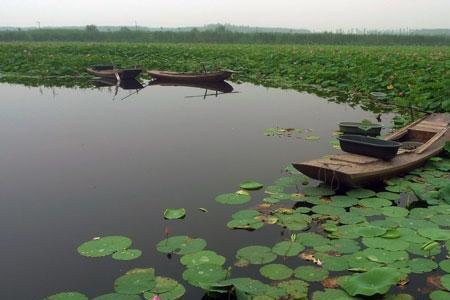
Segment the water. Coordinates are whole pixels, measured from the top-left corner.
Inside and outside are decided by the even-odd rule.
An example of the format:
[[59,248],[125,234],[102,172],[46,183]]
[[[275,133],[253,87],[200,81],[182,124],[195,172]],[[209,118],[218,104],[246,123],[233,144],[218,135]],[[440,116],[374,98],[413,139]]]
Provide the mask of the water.
[[[183,282],[181,276],[183,269],[176,256],[170,259],[155,250],[156,243],[164,237],[164,227],[169,226],[173,235],[186,235],[207,239],[208,248],[226,256],[230,265],[236,250],[247,245],[274,243],[283,239],[281,227],[267,226],[255,232],[231,231],[224,226],[233,212],[252,205],[233,207],[217,204],[214,199],[218,194],[236,191],[241,180],[252,179],[269,185],[281,175],[283,167],[292,161],[316,158],[333,151],[329,143],[339,121],[369,119],[375,122],[375,114],[342,104],[330,103],[316,96],[289,90],[269,89],[248,84],[232,85],[239,92],[203,98],[204,89],[188,87],[151,86],[120,100],[134,91],[120,89],[116,96],[114,88],[105,87],[100,89],[30,88],[18,85],[0,84],[0,232],[2,239],[0,262],[3,274],[0,283],[3,300],[39,299],[60,291],[79,291],[92,297],[113,291],[113,280],[132,267],[155,267],[158,275],[167,276],[180,280],[188,290],[185,299],[200,299],[204,293]],[[143,257],[129,262],[114,261],[110,258],[88,259],[77,254],[76,247],[93,236],[124,235],[133,239],[133,247],[143,250]],[[263,130],[275,126],[311,129],[309,134],[322,137],[319,141],[307,141],[295,138],[266,137]],[[163,221],[162,214],[166,207],[185,207],[188,215],[184,221]],[[248,270],[235,270],[234,275],[249,275]],[[199,206],[207,208],[209,213],[198,211]],[[389,124],[388,117],[382,116],[384,124]]]

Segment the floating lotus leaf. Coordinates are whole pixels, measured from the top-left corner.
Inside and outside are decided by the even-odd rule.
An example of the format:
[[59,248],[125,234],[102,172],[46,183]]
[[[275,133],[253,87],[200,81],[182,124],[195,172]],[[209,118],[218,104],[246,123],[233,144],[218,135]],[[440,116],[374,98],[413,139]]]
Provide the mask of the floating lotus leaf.
[[339,215],[339,223],[344,224],[356,224],[363,223],[367,221],[365,217],[359,214],[352,212],[346,212],[346,213]]
[[411,295],[407,294],[397,294],[393,295],[388,295],[384,298],[387,300],[414,300],[414,299]]
[[62,292],[45,298],[42,300],[88,300],[88,297],[78,292]]
[[234,219],[244,219],[253,218],[257,216],[261,215],[260,212],[259,212],[255,210],[241,210],[235,213],[231,216]]
[[442,286],[443,286],[448,290],[450,290],[450,274],[445,274],[447,275],[442,276],[440,281],[441,281]]
[[343,225],[339,226],[337,231],[329,235],[330,238],[336,239],[340,238],[351,239],[356,239],[360,237],[361,236],[357,233],[357,229],[358,229],[360,225],[357,225],[351,224],[349,225]]
[[198,286],[204,283],[214,283],[219,282],[225,279],[227,275],[227,271],[219,265],[213,264],[201,264],[199,265],[195,265],[189,268],[183,272],[182,276],[184,280],[188,281],[191,285]]
[[337,216],[345,213],[346,212],[344,208],[339,207],[335,207],[328,205],[317,205],[312,208],[312,212],[323,215]]
[[450,293],[445,291],[434,291],[429,295],[431,300],[446,300],[450,299]]
[[267,186],[265,190],[265,193],[271,194],[272,193],[280,193],[284,192],[284,186],[278,185],[269,185],[271,186]]
[[263,294],[267,293],[269,286],[265,284],[264,284],[260,281],[249,278],[232,278],[234,279],[229,279],[222,282],[221,283],[221,284],[234,286],[236,289],[244,293],[252,295],[256,295]]
[[353,189],[346,192],[347,196],[354,198],[362,199],[363,198],[369,198],[374,196],[377,194],[373,191],[368,189],[358,188],[357,189]]
[[311,217],[306,215],[295,213],[296,214],[286,215],[279,215],[277,214],[278,219],[279,217],[278,223],[283,226],[287,227],[290,230],[296,231],[297,230],[303,230],[309,227],[309,225],[311,221]]
[[436,224],[441,226],[450,227],[450,217],[447,215],[435,215],[429,220]]
[[132,242],[129,238],[122,236],[106,236],[88,241],[84,243],[78,247],[78,253],[84,256],[91,257],[101,257],[110,255],[118,251],[126,249],[131,246]]
[[376,194],[377,197],[393,201],[399,200],[401,197],[398,193],[386,192],[380,192]]
[[239,259],[243,259],[247,260],[252,264],[264,264],[269,263],[275,260],[277,255],[273,253],[269,247],[256,245],[254,246],[250,246],[239,249],[236,254],[236,258]]
[[[350,269],[355,269],[367,271],[373,268],[382,267],[381,263],[374,261],[377,259],[371,260],[369,260],[364,252],[358,252],[349,256],[348,261],[348,262]],[[373,249],[376,250],[378,249]]]
[[171,220],[184,218],[186,214],[186,212],[184,208],[166,208],[164,212],[164,218],[167,219]]
[[283,241],[276,244],[275,245],[272,249],[272,251],[280,256],[296,256],[306,248],[303,245],[298,242],[287,241]]
[[368,217],[372,216],[381,215],[381,212],[377,209],[365,207],[351,207],[350,210],[351,213],[355,213],[360,215]]
[[308,292],[308,288],[309,284],[303,281],[299,280],[288,280],[290,281],[285,281],[281,282],[276,286],[286,291],[286,296],[290,299],[307,299]]
[[223,204],[237,205],[246,203],[250,201],[251,197],[250,196],[245,194],[231,193],[225,193],[227,194],[222,194],[216,197],[215,200],[220,203]]
[[364,226],[357,229],[358,234],[362,236],[363,237],[375,237],[380,236],[386,233],[387,230],[384,228],[376,226]]
[[450,238],[450,230],[448,230],[437,228],[420,228],[419,227],[418,232],[421,236],[434,240],[442,241],[449,240]]
[[421,228],[438,228],[438,225],[430,221],[417,219],[404,218],[400,218],[399,221],[398,225],[416,230],[416,229]]
[[386,216],[395,217],[406,217],[409,213],[410,212],[406,209],[401,207],[391,206],[387,206],[389,207],[385,207],[381,208],[381,212]]
[[245,219],[234,219],[227,223],[227,227],[231,229],[240,229],[251,230],[255,230],[259,229],[264,226],[264,223],[254,218],[249,218]]
[[246,190],[257,190],[262,188],[263,186],[264,185],[255,181],[249,180],[248,181],[244,181],[240,183],[240,188]]
[[217,254],[216,252],[208,250],[204,250],[202,251],[201,251],[185,255],[181,257],[180,262],[184,265],[188,267],[189,267],[202,264],[210,264],[223,265],[225,262],[225,257],[222,256]]
[[439,263],[439,267],[445,272],[450,273],[450,259],[445,259],[447,260],[444,260]]
[[116,279],[114,283],[114,288],[117,293],[122,294],[134,295],[139,294],[152,289],[156,286],[156,280],[155,276],[154,269],[151,268],[147,269],[135,269],[131,270],[124,275]]
[[402,278],[402,274],[395,269],[391,268],[373,268],[367,272],[359,274],[355,274],[348,277],[340,283],[341,286],[346,292],[352,296],[360,295],[367,296],[371,296],[377,294],[384,294]]
[[286,193],[273,193],[269,198],[276,200],[290,200],[291,196],[290,194]]
[[362,239],[362,243],[368,247],[372,248],[387,249],[385,250],[395,251],[404,250],[408,249],[409,245],[409,243],[399,239],[387,239],[379,237],[375,237],[371,238],[364,238]]
[[331,240],[330,244],[334,251],[345,254],[352,253],[359,251],[360,249],[359,243],[353,240],[349,239],[337,239],[335,240]]
[[348,269],[349,268],[349,264],[348,262],[349,256],[333,256],[325,254],[317,253],[316,256],[322,263],[322,268],[329,271],[344,271]]
[[427,250],[423,249],[423,245],[419,244],[415,244],[411,243],[408,248],[407,251],[410,253],[420,256],[425,257],[429,257],[438,255],[441,253],[442,249],[440,245],[437,246]]
[[358,204],[364,207],[377,208],[379,208],[392,205],[392,202],[389,200],[381,198],[364,198],[359,201]]
[[391,251],[380,249],[371,248],[367,248],[362,251],[362,253],[368,260],[373,262],[390,264],[396,261],[404,261],[408,260],[409,256],[407,252],[405,251]]
[[381,237],[387,239],[396,239],[401,237],[401,232],[396,228],[391,228],[387,230]]
[[322,246],[317,246],[313,247],[314,250],[318,252],[329,252],[334,250],[332,246],[330,245],[320,245]]
[[275,181],[275,185],[283,187],[291,187],[296,186],[298,182],[298,178],[297,178],[293,176],[287,176],[279,178]]
[[164,293],[172,290],[176,288],[179,283],[175,280],[170,278],[158,276],[155,279],[156,283],[155,287],[150,291],[151,293],[158,294]]
[[356,205],[358,202],[358,200],[354,198],[348,196],[344,196],[340,195],[342,196],[335,196],[331,197],[331,201],[329,205],[339,207],[350,207]]
[[331,196],[335,194],[335,191],[329,187],[325,185],[321,185],[323,186],[311,187],[306,187],[303,189],[303,193],[308,196]]
[[438,265],[433,261],[429,259],[421,258],[415,258],[409,261],[409,267],[412,273],[423,273],[430,272],[438,267]]
[[409,214],[409,218],[418,219],[431,219],[436,214],[433,211],[426,208],[414,208],[412,209],[411,209]]
[[[138,295],[126,295],[115,293],[109,293],[111,294],[107,294],[96,297],[91,300],[141,300],[142,298]],[[50,299],[53,300],[55,299]]]
[[445,201],[448,204],[450,204],[450,183],[449,185],[447,181],[446,187],[445,185],[440,191],[440,195],[441,199]]
[[177,283],[177,285],[172,289],[166,292],[164,292],[156,294],[150,291],[151,292],[145,292],[144,294],[144,298],[147,299],[152,300],[154,296],[159,296],[161,300],[172,300],[181,299],[185,293],[186,291],[183,285]]
[[259,272],[260,271],[261,275],[269,279],[274,280],[283,280],[289,278],[293,274],[293,270],[290,268],[282,264],[267,264],[260,268]]
[[329,243],[328,239],[316,233],[310,232],[306,232],[308,233],[301,233],[297,234],[297,238],[296,241],[306,246],[313,247],[323,245],[325,245]]
[[328,300],[332,299],[335,300],[349,300],[358,299],[348,295],[345,291],[337,289],[326,289],[323,291],[318,291],[314,292],[312,296],[312,300]]
[[310,136],[306,136],[305,139],[305,140],[310,141],[316,141],[320,140],[320,137],[318,136],[308,135]]
[[419,235],[415,230],[408,228],[404,228],[400,227],[395,229],[400,235],[399,239],[406,241],[410,243],[423,244],[429,241],[431,241],[430,240],[426,238]]
[[112,255],[112,258],[116,260],[132,260],[137,258],[141,256],[142,254],[141,250],[135,249],[125,249],[127,250],[122,250],[117,252]]
[[175,236],[167,238],[161,241],[157,244],[157,251],[164,253],[172,253],[180,255],[183,255],[196,252],[203,250],[206,246],[206,241],[202,239],[197,238],[193,238],[186,236]]
[[328,271],[322,268],[310,266],[300,266],[294,270],[295,277],[306,281],[310,281],[312,282],[316,281],[320,281],[328,277]]

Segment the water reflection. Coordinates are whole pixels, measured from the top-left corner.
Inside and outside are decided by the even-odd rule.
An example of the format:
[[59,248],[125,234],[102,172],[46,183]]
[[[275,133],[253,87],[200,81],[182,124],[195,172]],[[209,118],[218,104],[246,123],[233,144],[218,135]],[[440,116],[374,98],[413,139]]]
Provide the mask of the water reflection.
[[121,80],[119,83],[116,79],[110,78],[97,78],[99,79],[95,79],[91,82],[93,83],[95,87],[115,87],[119,88],[119,87],[125,90],[138,90],[144,88],[144,87],[138,80],[134,79]]
[[220,82],[194,82],[190,83],[186,82],[171,82],[159,80],[154,80],[156,81],[152,81],[147,85],[154,86],[180,87],[189,87],[203,89],[206,91],[201,95],[188,95],[184,97],[188,98],[192,98],[201,97],[205,99],[210,96],[214,96],[217,97],[222,94],[233,93],[234,89],[232,85],[224,81]]

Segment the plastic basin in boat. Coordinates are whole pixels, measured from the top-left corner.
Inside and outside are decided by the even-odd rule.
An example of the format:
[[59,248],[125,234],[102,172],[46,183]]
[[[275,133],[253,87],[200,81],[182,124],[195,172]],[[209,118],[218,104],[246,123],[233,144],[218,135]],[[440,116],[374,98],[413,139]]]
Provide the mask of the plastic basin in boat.
[[340,146],[342,150],[346,152],[379,158],[385,160],[390,160],[395,157],[399,149],[402,144],[394,141],[390,141],[382,140],[370,137],[358,135],[343,135],[337,138],[340,142]]

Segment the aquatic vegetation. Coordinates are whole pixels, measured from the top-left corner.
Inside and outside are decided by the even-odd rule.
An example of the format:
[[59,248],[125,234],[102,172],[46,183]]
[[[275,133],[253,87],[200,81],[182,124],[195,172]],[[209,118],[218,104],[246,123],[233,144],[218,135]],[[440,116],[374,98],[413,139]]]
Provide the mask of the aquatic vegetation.
[[88,300],[88,297],[80,293],[76,292],[63,292],[45,298],[42,300]]
[[134,269],[129,271],[125,274],[115,280],[114,284],[114,288],[117,293],[122,294],[129,294],[133,295],[136,294],[140,294],[153,289],[156,285],[156,280],[155,271],[152,267],[147,269]]
[[90,241],[88,241],[79,246],[77,250],[81,255],[89,257],[99,257],[108,256],[116,252],[124,250],[130,247],[132,243],[131,239],[121,236],[108,236],[104,237],[95,238]]
[[281,264],[267,264],[260,268],[260,271],[261,275],[269,279],[274,280],[283,280],[287,279],[292,276],[293,272],[293,270],[285,265]]
[[171,254],[184,255],[197,252],[203,250],[206,246],[206,241],[202,239],[198,238],[193,238],[186,236],[173,236],[159,242],[156,247],[159,252]]
[[250,201],[251,199],[252,198],[248,195],[239,193],[225,193],[227,194],[222,194],[216,197],[215,200],[220,203],[225,204],[238,205],[246,203]]
[[180,219],[184,218],[186,214],[186,210],[183,208],[167,208],[164,212],[164,218],[169,220]]
[[141,250],[137,249],[125,249],[127,250],[122,250],[114,253],[112,256],[113,259],[118,260],[132,260],[137,258],[141,256],[142,254]]
[[384,294],[394,285],[402,279],[402,274],[395,269],[391,268],[374,268],[366,272],[359,274],[355,274],[351,276],[345,277],[341,280],[340,285],[349,295],[354,296],[358,295],[371,296],[377,294]]
[[240,187],[241,189],[248,190],[257,190],[262,188],[263,186],[263,184],[250,180],[245,181],[241,182]]

